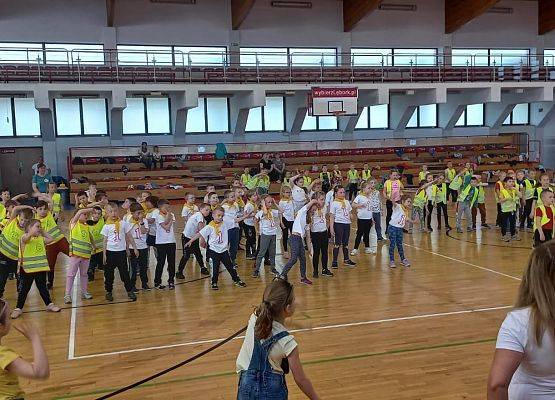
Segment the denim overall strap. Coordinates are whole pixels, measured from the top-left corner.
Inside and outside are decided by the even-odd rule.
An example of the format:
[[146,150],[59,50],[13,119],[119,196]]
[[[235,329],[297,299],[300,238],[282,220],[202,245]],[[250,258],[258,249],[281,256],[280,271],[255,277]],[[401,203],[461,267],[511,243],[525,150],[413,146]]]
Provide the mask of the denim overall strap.
[[269,369],[271,370],[271,366],[269,364],[268,357],[272,347],[276,342],[290,334],[286,331],[282,331],[262,343],[259,339],[254,338],[254,344],[253,351],[251,359],[248,370],[251,371],[261,371],[263,372]]

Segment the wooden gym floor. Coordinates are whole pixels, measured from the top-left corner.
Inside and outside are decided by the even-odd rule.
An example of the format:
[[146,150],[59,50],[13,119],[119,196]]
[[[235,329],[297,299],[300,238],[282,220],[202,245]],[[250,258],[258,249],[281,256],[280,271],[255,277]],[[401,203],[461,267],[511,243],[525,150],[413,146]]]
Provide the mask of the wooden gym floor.
[[[362,254],[356,257],[357,267],[334,270],[336,277],[315,279],[312,287],[298,284],[298,265],[290,276],[295,285],[298,310],[289,325],[299,343],[306,371],[323,399],[484,399],[486,382],[498,328],[515,299],[521,276],[531,250],[530,234],[523,234],[522,242],[502,243],[497,229],[446,236],[445,231],[405,236],[405,249],[412,267],[389,270],[386,244],[379,246],[377,255]],[[221,275],[219,292],[210,291],[208,279],[201,279],[197,266],[189,264],[185,281],[179,281],[175,291],[140,293],[137,303],[128,302],[121,284],[116,278],[114,303],[106,303],[100,272],[90,286],[94,299],[90,301],[77,300],[76,304],[58,314],[45,313],[36,289],[32,290],[22,317],[40,327],[51,363],[51,378],[45,382],[20,381],[29,399],[92,399],[153,374],[200,352],[243,327],[262,295],[264,284],[273,278],[267,271],[258,281],[250,277],[252,262],[245,264],[241,251],[239,273],[249,286],[243,289],[233,286],[227,272]],[[233,399],[236,395],[235,362],[242,340],[233,340],[213,352],[149,383],[120,395],[115,399]],[[60,256],[53,296],[59,305],[63,302],[66,257]],[[31,347],[13,329],[3,342],[30,358]],[[9,281],[6,293],[11,306],[15,305],[15,281]],[[302,395],[289,375],[290,399],[302,399]],[[490,200],[488,222],[494,222],[495,211]],[[285,262],[278,256],[278,266]]]

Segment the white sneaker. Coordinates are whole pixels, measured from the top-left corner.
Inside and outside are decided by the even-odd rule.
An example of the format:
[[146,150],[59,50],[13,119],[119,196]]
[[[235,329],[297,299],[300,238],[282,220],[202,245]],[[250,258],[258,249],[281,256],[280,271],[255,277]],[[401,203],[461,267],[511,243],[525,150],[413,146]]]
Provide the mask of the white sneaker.
[[70,295],[68,294],[67,293],[64,297],[64,304],[70,304],[72,303],[72,299]]
[[89,300],[93,298],[93,296],[88,292],[86,292],[82,294],[82,298],[86,300]]
[[354,256],[358,254],[358,250],[357,249],[353,249],[350,253],[351,256]]
[[366,254],[375,254],[378,252],[375,249],[371,248],[366,248],[365,251]]

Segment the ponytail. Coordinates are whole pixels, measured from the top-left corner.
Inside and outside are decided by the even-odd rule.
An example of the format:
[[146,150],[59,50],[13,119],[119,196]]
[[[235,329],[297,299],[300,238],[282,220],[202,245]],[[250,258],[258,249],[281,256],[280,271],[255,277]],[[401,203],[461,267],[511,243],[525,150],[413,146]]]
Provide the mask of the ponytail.
[[256,309],[255,314],[257,318],[254,329],[255,338],[259,340],[266,339],[271,336],[273,324],[274,320],[280,316],[288,305],[292,304],[294,299],[293,292],[293,286],[288,282],[282,279],[277,279],[267,285],[264,293],[263,300]]
[[263,301],[258,307],[256,311],[257,318],[255,326],[255,337],[260,340],[268,338],[271,334],[273,324],[274,316],[271,303],[267,301]]

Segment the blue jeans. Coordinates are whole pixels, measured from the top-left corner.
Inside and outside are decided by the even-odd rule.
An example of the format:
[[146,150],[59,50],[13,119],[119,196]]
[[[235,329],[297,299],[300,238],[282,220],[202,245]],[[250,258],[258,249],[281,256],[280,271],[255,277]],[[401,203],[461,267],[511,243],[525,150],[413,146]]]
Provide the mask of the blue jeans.
[[403,229],[395,226],[389,225],[388,230],[388,237],[390,241],[389,250],[390,262],[394,262],[394,253],[396,247],[397,249],[401,260],[404,260],[405,258],[403,247]]
[[232,262],[234,265],[236,262],[237,254],[239,245],[240,237],[240,229],[239,227],[235,227],[228,230],[229,252]]
[[298,260],[300,261],[300,268],[301,278],[306,278],[306,259],[303,238],[297,235],[292,235],[290,239],[291,241],[291,255],[289,260],[283,267],[281,274],[282,277],[287,277],[288,273]]
[[381,224],[381,213],[379,212],[373,212],[372,216],[375,226],[377,237],[378,240],[383,240]]

